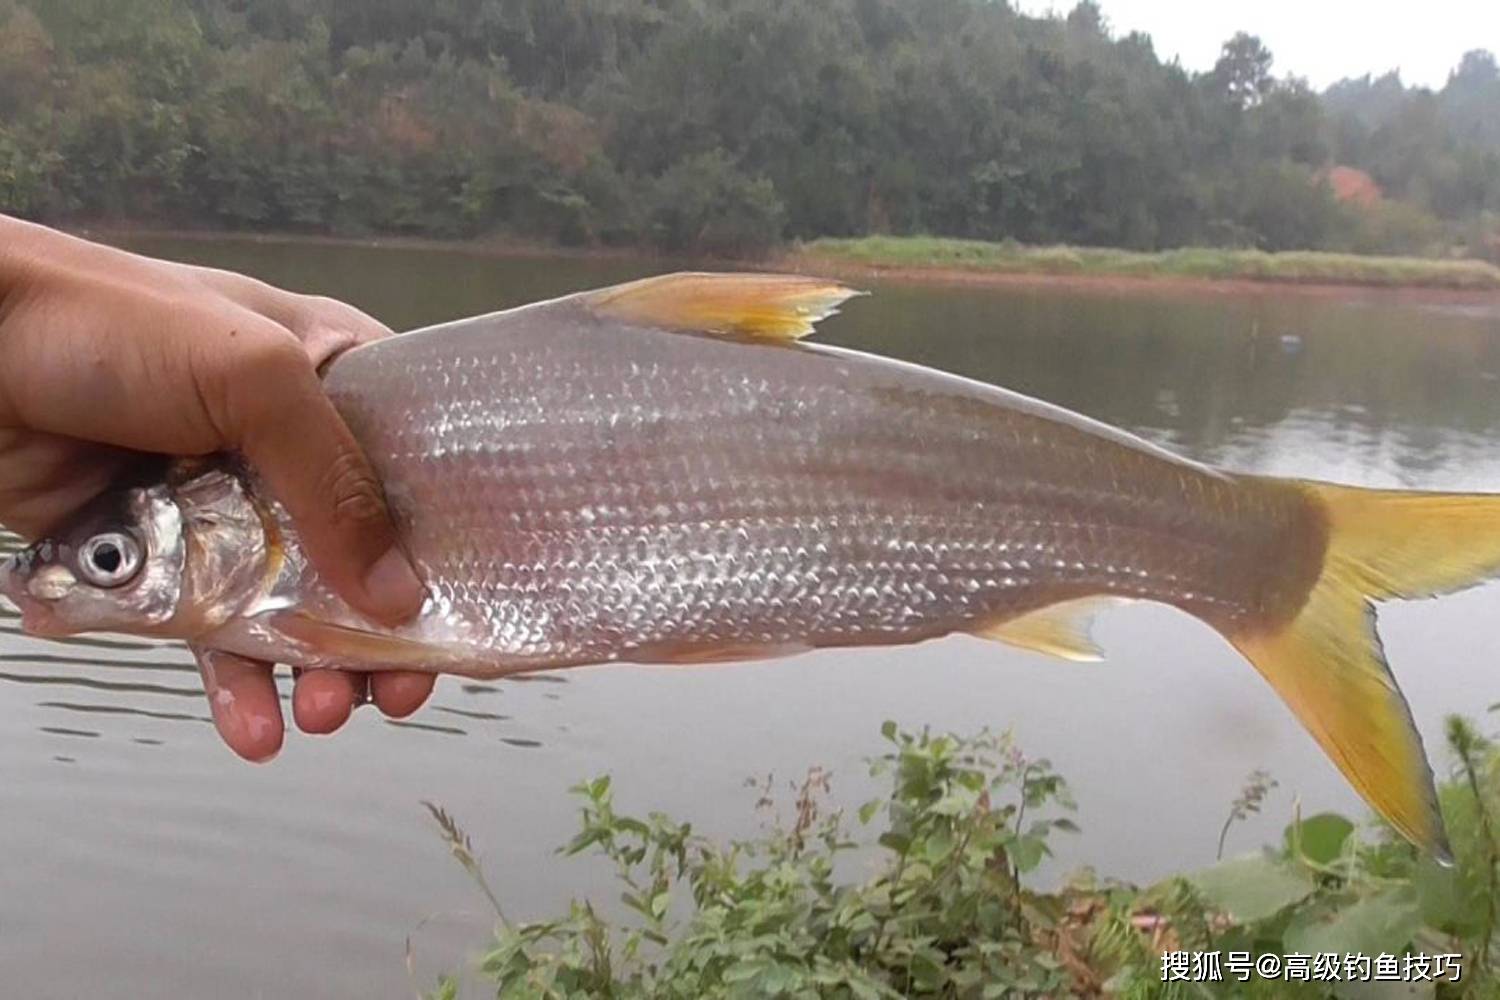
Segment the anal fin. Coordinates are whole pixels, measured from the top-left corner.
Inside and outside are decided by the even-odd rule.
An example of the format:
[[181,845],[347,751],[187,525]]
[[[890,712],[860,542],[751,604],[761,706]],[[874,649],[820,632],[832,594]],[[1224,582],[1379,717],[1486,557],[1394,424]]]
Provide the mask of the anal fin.
[[1115,598],[1105,597],[1087,597],[1056,603],[1025,614],[970,630],[974,635],[1062,659],[1078,662],[1095,662],[1103,659],[1103,652],[1091,636],[1092,617]]

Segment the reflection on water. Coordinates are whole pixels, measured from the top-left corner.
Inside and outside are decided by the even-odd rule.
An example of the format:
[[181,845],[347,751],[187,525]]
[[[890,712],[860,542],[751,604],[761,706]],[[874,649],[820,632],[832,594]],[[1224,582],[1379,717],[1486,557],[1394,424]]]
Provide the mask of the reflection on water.
[[[1024,748],[1049,757],[1073,780],[1084,834],[1062,844],[1053,873],[1084,861],[1133,879],[1211,860],[1219,825],[1246,771],[1266,765],[1282,783],[1263,815],[1230,835],[1238,849],[1275,836],[1299,796],[1303,811],[1360,810],[1352,794],[1250,668],[1209,631],[1172,610],[1141,606],[1110,613],[1098,629],[1110,660],[1093,666],[1060,664],[963,636],[901,650],[827,651],[756,665],[667,671],[608,668],[483,683],[443,679],[430,705],[410,720],[384,720],[366,709],[335,739],[292,738],[278,761],[262,769],[237,762],[217,744],[192,659],[178,646],[112,636],[49,644],[21,636],[16,614],[0,607],[0,855],[0,960],[17,995],[222,994],[227,982],[245,997],[408,994],[403,941],[413,930],[420,974],[456,965],[487,930],[483,911],[416,804],[428,798],[454,811],[475,839],[510,910],[542,917],[571,893],[598,887],[598,869],[552,856],[576,821],[567,786],[610,770],[626,808],[672,810],[711,835],[744,835],[755,828],[744,776],[830,765],[843,802],[861,801],[871,789],[860,761],[878,750],[881,720],[956,729],[1014,726]],[[1379,485],[1500,490],[1500,303],[1412,305],[1378,292],[1331,298],[1270,289],[1256,295],[1118,295],[884,286],[829,324],[824,339],[1000,383],[1135,431],[1198,459],[1239,469]],[[401,329],[638,276],[656,269],[645,262],[509,260],[425,250],[145,240],[142,248],[352,300]],[[1500,698],[1500,679],[1484,652],[1500,644],[1500,587],[1490,586],[1442,601],[1396,606],[1381,613],[1386,649],[1432,745],[1447,711],[1477,712]]]

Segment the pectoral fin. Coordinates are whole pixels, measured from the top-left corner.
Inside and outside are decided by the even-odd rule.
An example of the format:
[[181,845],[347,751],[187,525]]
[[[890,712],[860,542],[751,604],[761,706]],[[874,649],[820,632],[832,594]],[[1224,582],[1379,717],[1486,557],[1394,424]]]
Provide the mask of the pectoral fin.
[[465,661],[453,651],[443,646],[424,643],[388,634],[325,622],[294,612],[279,612],[270,617],[269,624],[289,638],[313,648],[331,661],[354,668],[386,667],[400,669],[433,671],[453,668]]
[[1057,603],[1020,616],[975,629],[972,634],[1047,655],[1077,662],[1093,662],[1103,659],[1103,652],[1091,637],[1092,618],[1111,598],[1089,597]]
[[679,273],[659,276],[588,293],[582,300],[597,315],[642,325],[697,332],[730,334],[779,341],[795,341],[811,333],[816,323],[837,312],[838,305],[860,293],[825,279],[794,275],[747,273]]

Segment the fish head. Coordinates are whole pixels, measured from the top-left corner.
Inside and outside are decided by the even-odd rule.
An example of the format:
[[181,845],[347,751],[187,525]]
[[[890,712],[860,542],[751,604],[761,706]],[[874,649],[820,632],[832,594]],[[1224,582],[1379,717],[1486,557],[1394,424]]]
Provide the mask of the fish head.
[[125,487],[107,492],[45,538],[0,563],[0,594],[18,606],[26,633],[57,638],[96,630],[189,639],[217,626],[237,611],[264,571],[267,550],[265,526],[250,495],[236,476],[215,471],[150,485]]
[[180,587],[183,544],[180,513],[164,487],[133,487],[106,493],[49,536],[11,557],[0,569],[0,593],[20,607],[26,632],[53,637],[104,629],[136,631],[166,622],[175,613]]

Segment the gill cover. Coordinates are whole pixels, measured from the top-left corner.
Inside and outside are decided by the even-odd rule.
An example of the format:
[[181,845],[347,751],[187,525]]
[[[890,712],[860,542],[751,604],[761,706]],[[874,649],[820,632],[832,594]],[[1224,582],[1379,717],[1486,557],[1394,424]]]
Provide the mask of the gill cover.
[[130,506],[133,522],[143,527],[144,556],[138,592],[150,598],[145,618],[147,625],[160,625],[175,615],[182,591],[186,557],[186,550],[181,513],[165,486],[133,491]]

